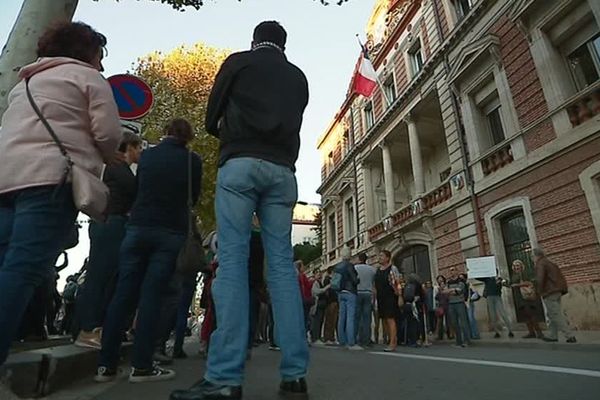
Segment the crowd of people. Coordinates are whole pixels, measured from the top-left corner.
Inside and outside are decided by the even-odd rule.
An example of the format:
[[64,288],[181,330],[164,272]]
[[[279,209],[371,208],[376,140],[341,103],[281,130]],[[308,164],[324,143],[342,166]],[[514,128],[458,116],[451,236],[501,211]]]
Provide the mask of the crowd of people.
[[[477,301],[486,298],[490,327],[494,332],[494,338],[500,338],[505,328],[508,338],[514,338],[511,322],[506,312],[502,298],[503,287],[512,290],[519,311],[523,316],[528,332],[523,338],[528,339],[536,338],[551,342],[557,341],[557,329],[563,331],[568,343],[577,342],[562,314],[553,310],[552,298],[560,298],[568,289],[558,267],[549,261],[540,249],[533,250],[537,271],[526,267],[522,260],[515,260],[512,264],[512,280],[506,280],[499,276],[475,279],[483,283],[484,289],[482,295],[474,288],[473,281],[455,267],[450,267],[446,276],[441,274],[436,277],[435,284],[414,274],[404,274],[392,264],[391,253],[385,249],[378,256],[378,265],[368,265],[366,253],[360,253],[353,259],[345,248],[342,262],[324,274],[315,272],[312,287],[313,305],[310,322],[310,341],[316,345],[339,345],[355,351],[371,347],[375,344],[384,344],[384,352],[395,352],[399,344],[411,347],[419,347],[430,344],[433,340],[455,339],[457,347],[466,347],[481,338],[475,311]],[[545,314],[549,319],[550,334],[544,337],[539,323]]]
[[[309,93],[303,72],[285,58],[286,32],[278,22],[266,21],[254,28],[252,49],[228,56],[216,77],[206,110],[206,130],[220,140],[215,206],[217,231],[204,239],[210,262],[200,278],[198,273],[205,262],[197,261],[198,270],[181,269],[181,251],[198,236],[192,209],[202,194],[203,160],[189,148],[196,131],[188,121],[173,115],[166,121],[161,142],[143,151],[140,136],[123,132],[111,88],[101,74],[107,38],[84,23],[62,22],[51,27],[39,38],[37,61],[20,69],[21,82],[11,91],[0,133],[0,289],[0,366],[6,361],[12,341],[21,337],[19,330],[34,312],[35,326],[27,330],[53,333],[57,305],[56,278],[62,266],[54,267],[61,252],[72,246],[78,212],[83,211],[95,218],[89,225],[90,253],[83,270],[70,277],[62,295],[64,306],[60,332],[73,334],[75,345],[99,350],[96,382],[117,380],[120,351],[123,341],[133,341],[129,382],[136,383],[174,379],[175,371],[164,367],[174,359],[187,357],[183,347],[190,306],[201,277],[203,289],[200,302],[205,311],[200,336],[206,360],[204,379],[188,389],[173,391],[171,400],[241,399],[244,366],[253,345],[262,340],[281,353],[279,392],[283,395],[306,396],[309,344],[338,344],[356,351],[376,343],[385,343],[385,351],[395,351],[398,345],[419,346],[434,332],[456,337],[456,344],[462,347],[478,336],[473,310],[478,295],[456,268],[447,277],[439,276],[435,286],[413,274],[404,275],[393,265],[390,251],[380,252],[378,269],[368,264],[365,253],[353,259],[348,251],[339,265],[309,279],[302,262],[294,262],[291,242],[292,212],[297,200],[295,166],[300,144],[299,132]],[[538,293],[546,299],[554,341],[557,329],[569,330],[560,316],[560,298],[567,286],[555,282],[560,271],[542,256],[538,262],[548,274],[538,278],[552,283],[544,289],[538,281]],[[489,309],[502,317],[512,333],[497,290],[504,282],[491,278],[485,281]],[[526,297],[532,284],[521,265],[514,265],[520,280],[511,283]],[[90,211],[100,203],[105,186],[109,199],[101,213]],[[167,354],[166,343],[173,331],[175,336],[173,354]],[[523,302],[524,311],[533,317],[536,306]],[[533,336],[542,334],[533,320],[528,325]],[[42,304],[55,304],[49,312]]]

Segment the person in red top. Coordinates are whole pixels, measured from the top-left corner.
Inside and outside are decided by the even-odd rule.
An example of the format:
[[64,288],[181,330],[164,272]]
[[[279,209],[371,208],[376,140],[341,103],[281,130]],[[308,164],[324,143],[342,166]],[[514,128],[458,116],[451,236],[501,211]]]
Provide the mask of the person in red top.
[[304,316],[306,333],[310,331],[310,310],[313,304],[314,300],[312,296],[312,283],[305,273],[305,267],[302,260],[298,260],[294,262],[298,273],[298,279],[303,302],[304,310]]

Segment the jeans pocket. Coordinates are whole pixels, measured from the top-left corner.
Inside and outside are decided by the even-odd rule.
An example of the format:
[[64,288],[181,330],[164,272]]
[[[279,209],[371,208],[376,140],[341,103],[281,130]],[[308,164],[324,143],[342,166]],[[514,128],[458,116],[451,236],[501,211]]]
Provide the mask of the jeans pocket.
[[217,186],[237,192],[245,192],[254,189],[254,185],[252,175],[255,168],[255,160],[244,158],[235,158],[227,161],[218,171],[217,182]]

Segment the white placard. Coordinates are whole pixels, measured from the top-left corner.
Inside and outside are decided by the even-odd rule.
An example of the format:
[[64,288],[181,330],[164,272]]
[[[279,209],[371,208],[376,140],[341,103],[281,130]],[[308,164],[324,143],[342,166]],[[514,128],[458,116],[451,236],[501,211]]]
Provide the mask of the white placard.
[[493,277],[497,276],[497,273],[495,256],[489,256],[485,257],[471,258],[466,260],[467,273],[469,279],[480,278]]

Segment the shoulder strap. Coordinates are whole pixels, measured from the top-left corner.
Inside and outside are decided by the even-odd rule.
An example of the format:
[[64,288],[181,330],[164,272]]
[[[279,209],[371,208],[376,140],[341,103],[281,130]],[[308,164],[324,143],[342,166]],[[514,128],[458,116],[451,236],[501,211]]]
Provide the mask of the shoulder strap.
[[62,143],[58,138],[56,134],[46,119],[41,112],[34,100],[30,90],[29,85],[30,78],[27,78],[25,82],[26,84],[26,91],[28,99],[33,109],[38,116],[40,120],[47,130],[59,148],[62,155],[66,158],[69,165],[72,165],[73,163],[66,149]]
[[188,155],[188,191],[188,202],[187,204],[190,214],[193,207],[192,192],[192,150],[189,150]]

